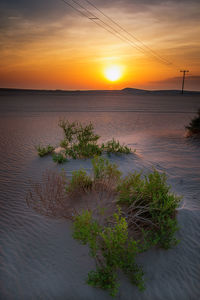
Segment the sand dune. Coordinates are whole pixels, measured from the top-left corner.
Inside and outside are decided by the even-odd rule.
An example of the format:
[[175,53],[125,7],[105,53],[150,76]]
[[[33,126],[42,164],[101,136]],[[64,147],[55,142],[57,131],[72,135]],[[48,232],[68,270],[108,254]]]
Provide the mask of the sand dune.
[[90,287],[84,281],[87,276],[88,271],[94,267],[94,261],[89,257],[87,247],[81,245],[71,238],[71,224],[64,220],[56,220],[43,217],[30,210],[26,205],[25,198],[26,192],[29,187],[29,178],[36,181],[41,178],[42,173],[46,168],[55,169],[64,168],[69,175],[74,170],[84,166],[90,173],[91,167],[91,160],[72,160],[61,167],[54,164],[50,157],[41,159],[37,157],[34,146],[40,143],[56,145],[60,139],[62,134],[57,125],[60,118],[66,118],[83,122],[93,122],[96,130],[101,136],[102,142],[114,137],[136,149],[136,155],[123,156],[117,157],[112,155],[111,160],[117,163],[124,174],[136,170],[143,170],[147,173],[153,167],[165,172],[174,192],[184,197],[178,212],[178,220],[180,228],[176,236],[180,239],[179,245],[169,250],[154,249],[138,256],[138,261],[143,267],[145,273],[146,291],[140,292],[120,273],[121,283],[120,291],[117,299],[127,300],[131,299],[144,300],[200,300],[199,282],[200,277],[200,142],[184,137],[185,127],[200,105],[200,96],[182,95],[102,95],[97,93],[93,95],[43,95],[11,94],[5,95],[0,94],[0,102],[1,168],[0,172],[1,192],[0,196],[1,214],[0,224],[1,230],[0,240],[2,245],[0,277],[1,287],[0,298],[5,300],[50,299],[73,299],[77,300],[112,299],[107,293],[101,290]]

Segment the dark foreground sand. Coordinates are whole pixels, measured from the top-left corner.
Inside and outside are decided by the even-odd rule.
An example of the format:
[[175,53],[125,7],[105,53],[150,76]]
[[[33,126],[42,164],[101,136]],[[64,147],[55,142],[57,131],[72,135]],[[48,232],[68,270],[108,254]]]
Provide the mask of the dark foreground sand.
[[[40,143],[46,144],[51,143],[56,145],[60,139],[62,134],[57,125],[59,119],[64,117],[70,120],[77,120],[83,122],[93,121],[96,130],[102,137],[102,142],[114,137],[137,150],[136,155],[131,155],[118,157],[112,156],[111,161],[116,162],[125,175],[130,171],[139,170],[150,171],[154,165],[158,170],[166,172],[173,191],[184,197],[178,212],[178,220],[180,229],[176,236],[181,240],[178,246],[167,251],[154,249],[138,256],[138,261],[143,267],[145,274],[146,289],[142,294],[120,273],[121,286],[117,299],[158,300],[196,300],[200,299],[200,178],[200,143],[194,140],[186,139],[184,135],[185,131],[184,127],[194,115],[200,105],[200,96],[182,95],[101,95],[97,94],[87,95],[73,95],[31,94],[23,93],[0,95],[0,123],[1,163],[0,174],[1,192],[0,196],[1,214],[0,224],[1,232],[0,239],[2,246],[0,257],[1,261],[0,276],[0,299],[24,299],[87,300],[111,298],[107,293],[89,286],[84,281],[88,273],[94,266],[94,261],[89,257],[87,247],[82,246],[71,237],[71,224],[64,220],[53,220],[38,215],[27,208],[25,200],[26,191],[29,187],[29,178],[36,181],[40,180],[42,172],[47,168],[54,169],[62,169],[52,162],[51,158],[40,159],[35,153],[34,146]],[[69,175],[74,170],[84,166],[90,173],[91,167],[90,160],[76,160],[65,164],[64,168]]]

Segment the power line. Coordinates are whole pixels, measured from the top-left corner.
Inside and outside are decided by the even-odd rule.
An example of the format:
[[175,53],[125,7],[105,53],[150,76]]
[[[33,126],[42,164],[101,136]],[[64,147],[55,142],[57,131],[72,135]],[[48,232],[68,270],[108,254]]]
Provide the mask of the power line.
[[[99,26],[103,28],[109,32],[109,33],[114,34],[114,33],[110,31],[110,30],[96,22],[95,20],[99,18],[94,17],[90,17],[86,14],[80,10],[78,9],[74,6],[65,0],[60,0],[63,2],[67,5],[69,6],[82,15],[92,21]],[[117,35],[116,36],[119,38]]]
[[[128,41],[124,39],[113,32],[109,30],[109,29],[104,26],[100,24],[96,21],[94,20],[99,20],[99,18],[95,17],[90,17],[86,14],[80,10],[78,9],[74,6],[65,0],[60,0],[69,6],[82,15],[92,21],[97,25],[104,29],[110,33],[114,35],[118,38],[122,40],[123,42],[127,42]],[[129,43],[130,46],[134,46],[133,45]]]
[[[62,1],[80,14],[87,18],[113,35],[120,39],[124,42],[128,43],[131,47],[136,48],[136,49],[144,54],[150,54],[151,57],[158,60],[166,65],[175,66],[174,64],[163,58],[154,51],[149,47],[147,46],[141,41],[135,37],[116,22],[109,17],[93,4],[90,1],[86,0],[85,1],[96,9],[104,16],[108,19],[119,28],[122,30],[132,38],[133,38],[142,44],[142,46],[138,46],[135,42],[131,40],[122,34],[115,28],[109,24],[104,21],[85,7],[79,3],[75,0],[70,0],[72,1],[79,7],[83,10],[79,9],[65,0],[60,0]],[[85,12],[81,11],[84,10]]]
[[96,6],[88,0],[85,0],[85,1],[98,11],[105,17],[109,20],[120,29],[130,36],[138,42],[142,44],[142,46],[149,50],[152,54],[156,56],[160,59],[169,64],[173,64],[172,63],[161,56],[159,54],[149,47],[147,45],[137,38],[131,33],[130,33],[125,29],[118,23],[111,18],[107,15],[101,10]]
[[134,44],[133,48],[137,48],[137,50],[145,54],[148,54],[145,52],[149,51],[149,48],[151,53],[150,52],[151,57],[159,59],[159,62],[161,59],[163,63],[169,65],[173,64],[170,62],[158,55],[152,50],[143,43],[140,41],[127,31],[105,14],[93,4],[90,1],[84,0],[96,9],[103,15],[108,19],[110,20],[120,28],[127,34],[133,38],[138,41],[142,44],[146,46],[147,50],[136,44],[136,43],[120,33],[119,31],[114,28],[110,25],[99,18],[86,8],[75,0],[71,0],[87,12],[91,14],[102,23],[110,28],[117,34],[124,39],[129,43]]
[[[97,20],[101,22],[104,25],[106,25],[102,28],[107,29],[104,27],[107,26],[113,31],[113,34],[122,40],[129,43],[129,45],[133,47],[133,48],[137,48],[138,50],[144,52],[142,53],[146,54],[145,50],[141,47],[136,44],[136,43],[132,41],[128,38],[124,36],[117,30],[110,25],[99,18],[93,13],[79,3],[75,0],[70,0],[72,1],[78,6],[85,10],[88,14],[92,15],[92,17],[88,17],[89,19],[93,21],[93,20]],[[97,22],[94,22],[101,27],[102,27],[101,25]],[[133,45],[134,43],[134,47]]]

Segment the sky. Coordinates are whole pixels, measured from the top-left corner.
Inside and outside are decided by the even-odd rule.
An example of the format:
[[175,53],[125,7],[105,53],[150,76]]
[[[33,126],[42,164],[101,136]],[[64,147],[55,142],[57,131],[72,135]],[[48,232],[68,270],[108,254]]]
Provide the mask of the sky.
[[[108,0],[89,0],[94,5],[127,31],[130,35],[113,23],[92,6],[85,0],[64,0],[77,9],[75,10],[61,0],[1,0],[0,5],[0,87],[11,88],[80,90],[95,89],[119,89],[127,87],[151,89],[180,89],[182,80],[180,70],[189,70],[185,83],[185,88],[189,90],[200,90],[200,0],[194,0]],[[113,81],[105,75],[114,68],[120,71],[117,80]]]

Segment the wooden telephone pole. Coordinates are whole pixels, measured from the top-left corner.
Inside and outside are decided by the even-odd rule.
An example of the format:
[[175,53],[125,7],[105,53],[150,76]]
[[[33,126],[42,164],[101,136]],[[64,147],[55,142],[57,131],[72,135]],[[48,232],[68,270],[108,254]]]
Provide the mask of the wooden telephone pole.
[[179,72],[183,72],[183,76],[182,85],[182,95],[184,91],[185,74],[189,72],[188,70],[182,70]]

